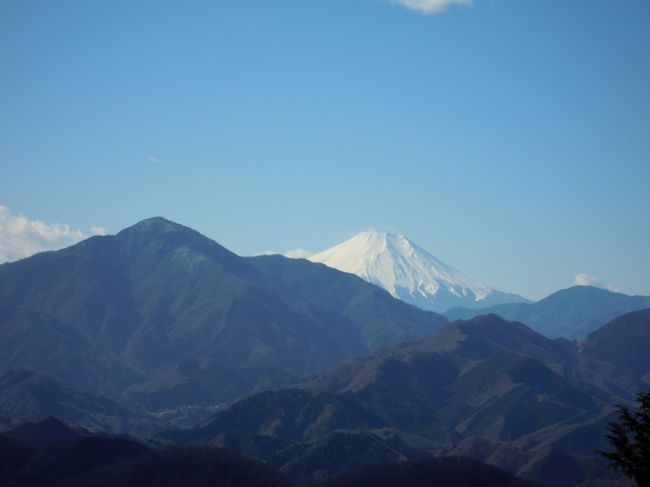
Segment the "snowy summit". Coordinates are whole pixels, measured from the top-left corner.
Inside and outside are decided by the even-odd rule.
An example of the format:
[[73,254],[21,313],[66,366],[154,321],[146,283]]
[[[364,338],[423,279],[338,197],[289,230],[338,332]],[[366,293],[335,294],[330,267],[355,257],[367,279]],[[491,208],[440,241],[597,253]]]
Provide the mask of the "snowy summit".
[[342,243],[309,257],[312,262],[319,262],[342,271],[355,274],[367,281],[385,289],[393,296],[421,308],[442,312],[456,306],[474,308],[512,302],[527,302],[521,296],[504,293],[494,289],[479,281],[467,276],[436,258],[401,234],[370,231],[361,233]]

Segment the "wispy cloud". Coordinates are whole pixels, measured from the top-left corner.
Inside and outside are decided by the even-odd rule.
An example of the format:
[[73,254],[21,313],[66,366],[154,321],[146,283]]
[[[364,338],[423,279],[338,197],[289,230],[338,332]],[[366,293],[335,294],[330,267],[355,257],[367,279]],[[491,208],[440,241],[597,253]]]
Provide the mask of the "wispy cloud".
[[441,13],[451,6],[456,5],[472,5],[474,0],[392,0],[396,3],[410,9],[418,11],[424,14],[430,14]]
[[150,156],[145,160],[149,163],[154,164],[158,164],[162,162],[162,161],[163,160],[156,156]]
[[295,249],[286,251],[283,255],[290,258],[300,259],[303,258],[307,258],[314,254],[314,252],[302,248],[299,248]]
[[598,287],[612,291],[617,292],[621,290],[614,286],[605,283],[597,277],[593,276],[583,273],[578,273],[575,277],[575,284],[581,286],[593,286]]
[[78,242],[92,235],[104,235],[106,231],[105,227],[95,226],[91,227],[90,232],[86,233],[78,229],[72,228],[68,224],[54,223],[50,224],[37,220],[32,220],[20,214],[13,213],[8,207],[0,205],[0,262],[14,261],[42,251],[60,249]]

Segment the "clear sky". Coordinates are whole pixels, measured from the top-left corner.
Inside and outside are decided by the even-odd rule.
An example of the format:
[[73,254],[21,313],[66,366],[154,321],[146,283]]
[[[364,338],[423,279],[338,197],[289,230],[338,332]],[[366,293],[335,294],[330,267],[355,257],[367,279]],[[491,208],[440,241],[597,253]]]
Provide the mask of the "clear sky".
[[[483,0],[448,2],[440,0],[231,0],[190,1],[0,0],[0,203],[9,217],[63,223],[90,235],[93,225],[112,233],[149,216],[161,215],[192,227],[242,255],[301,248],[318,251],[369,228],[398,230],[450,265],[499,289],[537,298],[572,284],[577,273],[589,274],[627,293],[650,294],[650,0]],[[4,219],[0,247],[27,245]]]

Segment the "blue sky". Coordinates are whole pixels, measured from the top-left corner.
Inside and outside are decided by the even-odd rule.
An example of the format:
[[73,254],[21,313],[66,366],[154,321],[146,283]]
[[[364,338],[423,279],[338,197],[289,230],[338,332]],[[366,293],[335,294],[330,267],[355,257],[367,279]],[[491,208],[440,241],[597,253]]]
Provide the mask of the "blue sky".
[[[449,264],[500,289],[538,298],[573,283],[577,273],[589,274],[627,293],[650,294],[650,4],[645,0],[479,0],[450,5],[428,0],[262,0],[168,2],[75,0],[0,0],[0,203],[12,217],[66,224],[87,234],[100,225],[112,233],[149,216],[161,215],[193,227],[242,255],[299,248],[321,250],[368,228],[399,230]],[[0,250],[28,244],[4,224]],[[423,13],[427,6],[442,10]]]

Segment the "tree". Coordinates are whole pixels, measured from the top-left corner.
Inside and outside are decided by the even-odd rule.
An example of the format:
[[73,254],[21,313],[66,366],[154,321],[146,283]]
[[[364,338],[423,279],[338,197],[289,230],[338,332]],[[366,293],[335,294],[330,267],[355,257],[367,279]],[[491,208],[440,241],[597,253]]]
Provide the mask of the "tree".
[[622,471],[625,475],[636,482],[638,486],[650,487],[650,391],[637,395],[637,402],[641,405],[636,411],[632,411],[626,406],[618,405],[618,421],[609,423],[605,437],[606,441],[615,448],[613,452],[598,452],[603,456],[608,459],[612,468]]

